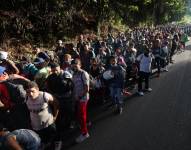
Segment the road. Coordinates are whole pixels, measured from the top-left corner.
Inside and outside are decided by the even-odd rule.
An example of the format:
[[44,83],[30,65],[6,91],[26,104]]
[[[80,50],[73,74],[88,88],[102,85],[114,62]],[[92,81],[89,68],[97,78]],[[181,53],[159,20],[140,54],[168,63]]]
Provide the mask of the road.
[[124,113],[121,115],[114,115],[111,110],[107,111],[103,111],[103,109],[98,110],[97,114],[93,120],[93,125],[90,131],[90,138],[82,143],[77,145],[74,145],[66,149],[75,150],[191,150],[191,45],[186,51],[180,54],[175,56],[175,63],[170,66],[168,73],[162,73],[161,78],[155,78],[151,80],[151,88],[154,90],[150,93],[146,93],[145,97],[138,97],[128,98],[125,102]]

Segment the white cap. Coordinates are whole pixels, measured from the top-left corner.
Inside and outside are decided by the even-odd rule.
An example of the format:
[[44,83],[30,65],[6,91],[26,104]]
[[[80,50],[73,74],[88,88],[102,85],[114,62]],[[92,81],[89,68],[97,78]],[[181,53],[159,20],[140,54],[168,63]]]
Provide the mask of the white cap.
[[58,44],[62,44],[63,43],[62,40],[58,40]]
[[8,52],[2,51],[0,51],[0,60],[2,60],[7,59],[8,55]]
[[63,73],[65,78],[67,78],[71,79],[72,78],[72,74],[68,71],[64,71]]

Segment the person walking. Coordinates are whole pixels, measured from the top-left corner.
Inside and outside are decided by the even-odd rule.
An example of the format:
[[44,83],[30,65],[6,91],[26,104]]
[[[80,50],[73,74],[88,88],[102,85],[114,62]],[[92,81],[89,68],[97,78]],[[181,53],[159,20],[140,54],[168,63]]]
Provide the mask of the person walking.
[[88,132],[87,125],[87,106],[89,99],[89,84],[90,82],[89,75],[85,70],[81,69],[81,63],[80,59],[76,59],[72,61],[72,68],[74,72],[73,76],[74,90],[74,95],[77,105],[77,112],[80,125],[81,133],[81,134],[77,139],[76,137],[76,142],[79,143],[83,142],[85,140],[90,136]]
[[118,113],[121,114],[122,114],[123,108],[123,100],[122,95],[124,87],[125,79],[125,74],[126,72],[124,68],[119,64],[117,64],[117,58],[114,56],[110,56],[110,67],[106,70],[111,70],[111,72],[113,76],[114,77],[110,79],[109,82],[110,95],[113,103],[116,107]]
[[152,90],[149,86],[149,79],[151,71],[151,68],[152,58],[153,60],[152,56],[148,47],[146,47],[145,50],[144,54],[142,54],[137,57],[137,61],[139,62],[139,72],[138,87],[138,93],[140,96],[144,96],[142,85],[143,80],[145,80],[145,90],[149,92],[153,91]]
[[39,88],[36,82],[30,81],[26,86],[27,98],[26,102],[28,109],[30,113],[31,126],[33,130],[37,132],[41,138],[43,143],[46,145],[48,145],[51,143],[55,142],[55,147],[58,147],[59,143],[61,143],[61,141],[55,141],[57,133],[56,134],[56,129],[55,122],[57,118],[59,111],[59,105],[57,100],[53,98],[54,97],[50,94],[46,92],[39,91]]

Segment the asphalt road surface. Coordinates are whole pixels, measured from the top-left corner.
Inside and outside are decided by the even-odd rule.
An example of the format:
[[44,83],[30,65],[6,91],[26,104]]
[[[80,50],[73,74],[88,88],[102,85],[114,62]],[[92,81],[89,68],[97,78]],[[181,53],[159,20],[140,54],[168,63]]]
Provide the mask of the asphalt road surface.
[[175,56],[175,63],[169,66],[169,73],[162,73],[160,78],[153,78],[151,81],[151,88],[154,90],[150,93],[146,93],[144,97],[138,97],[128,98],[125,102],[124,111],[122,115],[116,115],[112,113],[112,110],[107,111],[103,111],[103,109],[98,109],[94,118],[92,127],[90,130],[90,138],[82,143],[77,145],[72,146],[66,149],[75,150],[191,150],[191,51],[191,47],[188,46],[186,51]]

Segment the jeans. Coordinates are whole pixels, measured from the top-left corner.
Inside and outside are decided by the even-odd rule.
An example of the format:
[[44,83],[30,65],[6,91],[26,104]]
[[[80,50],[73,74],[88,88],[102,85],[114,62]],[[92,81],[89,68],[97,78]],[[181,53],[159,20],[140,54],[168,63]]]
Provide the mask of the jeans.
[[163,69],[166,65],[167,67],[167,63],[165,58],[163,59],[161,59],[161,66]]
[[116,104],[120,107],[121,107],[123,103],[122,92],[122,88],[120,88],[110,87],[110,95],[114,104]]
[[157,73],[160,74],[161,66],[161,58],[157,57],[156,56],[155,61],[157,69]]
[[40,148],[41,143],[40,139],[38,140],[37,140],[33,143],[29,144],[31,145],[27,147],[26,150],[39,150]]
[[150,73],[140,71],[139,74],[138,87],[138,91],[141,92],[142,90],[142,83],[144,79],[145,81],[145,89],[148,89],[149,87],[149,79]]
[[[11,132],[10,132],[5,136],[10,137],[8,136],[12,137],[14,136],[16,137],[16,141],[19,143],[23,150],[39,150],[41,142],[41,140],[38,134],[37,134],[31,130],[23,129],[18,129],[20,130],[15,130]],[[1,145],[0,148],[1,150]]]
[[170,52],[170,61],[172,61],[172,58],[177,48],[178,47],[173,47]]

